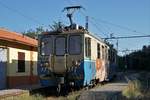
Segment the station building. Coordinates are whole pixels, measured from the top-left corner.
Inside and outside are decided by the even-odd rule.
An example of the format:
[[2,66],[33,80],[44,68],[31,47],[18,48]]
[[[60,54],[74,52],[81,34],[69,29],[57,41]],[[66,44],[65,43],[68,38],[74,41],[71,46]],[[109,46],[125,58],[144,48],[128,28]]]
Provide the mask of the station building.
[[18,33],[9,31],[5,29],[1,29],[0,27],[0,89],[13,88],[21,86],[38,84],[39,80],[38,81],[37,70],[37,40],[31,38]]

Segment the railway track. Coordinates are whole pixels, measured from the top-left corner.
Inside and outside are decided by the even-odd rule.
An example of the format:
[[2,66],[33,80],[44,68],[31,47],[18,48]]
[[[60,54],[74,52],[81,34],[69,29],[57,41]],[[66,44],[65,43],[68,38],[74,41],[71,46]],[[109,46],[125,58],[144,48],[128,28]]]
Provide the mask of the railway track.
[[91,90],[96,88],[103,87],[109,83],[107,82],[101,82],[103,83],[98,83],[98,84],[93,86],[85,87],[81,89],[76,89],[67,87],[70,89],[66,92],[66,90],[62,91],[61,94],[58,94],[56,90],[56,87],[48,87],[36,89],[30,91],[30,94],[33,95],[39,94],[47,98],[57,98],[59,96],[63,96],[65,98],[75,93],[81,95],[79,94],[83,93],[87,91],[91,91]]
[[129,75],[130,74],[126,74],[122,72],[123,73],[118,73],[118,74],[115,80],[112,81],[105,84],[106,85],[99,86],[95,88],[91,89],[90,90],[83,93],[81,95],[79,99],[80,100],[88,100],[86,99],[91,100],[115,100],[124,99],[121,95],[121,93],[123,90],[128,84],[129,79],[131,80],[130,78],[131,74]]
[[[68,99],[68,97],[75,95],[76,95],[75,98],[78,98],[80,100],[87,100],[85,99],[92,100],[100,100],[106,98],[106,100],[110,98],[114,98],[114,99],[118,98],[118,97],[123,89],[128,85],[128,82],[134,79],[133,76],[137,74],[135,73],[118,73],[118,74],[114,81],[113,79],[111,82],[106,82],[100,83],[94,87],[90,86],[92,87],[87,88],[83,88],[79,90],[69,89],[68,93],[64,95],[65,94],[59,94],[58,96],[56,89],[56,87],[49,87],[41,88],[30,90],[29,94],[31,95],[35,95],[38,94],[44,97],[44,98],[48,98],[48,100],[49,100],[50,97],[50,100],[57,99],[61,97],[61,98]],[[65,89],[64,91],[61,92],[64,93],[65,93]]]

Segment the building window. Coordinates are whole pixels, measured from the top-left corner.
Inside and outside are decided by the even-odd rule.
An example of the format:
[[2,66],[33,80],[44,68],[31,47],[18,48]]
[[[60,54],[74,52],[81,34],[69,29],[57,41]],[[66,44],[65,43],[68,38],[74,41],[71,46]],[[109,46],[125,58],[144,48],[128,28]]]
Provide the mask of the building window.
[[91,39],[88,37],[86,37],[85,40],[85,56],[90,58],[91,56]]
[[97,58],[99,59],[101,55],[100,54],[100,45],[101,44],[97,43]]
[[18,52],[18,72],[25,72],[25,53],[22,52]]
[[81,52],[81,36],[79,35],[73,35],[69,37],[69,54],[80,54]]

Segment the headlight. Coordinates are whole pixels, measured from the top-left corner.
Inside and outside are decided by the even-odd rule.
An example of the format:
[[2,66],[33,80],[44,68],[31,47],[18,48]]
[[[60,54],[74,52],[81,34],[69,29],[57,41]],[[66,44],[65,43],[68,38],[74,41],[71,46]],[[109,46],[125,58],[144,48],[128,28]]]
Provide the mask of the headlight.
[[43,65],[41,62],[40,66],[42,67]]
[[47,62],[43,62],[45,63],[41,63],[40,66],[43,67],[49,67],[49,63]]
[[81,62],[80,60],[73,60],[72,62],[72,66],[80,66]]
[[40,54],[43,56],[46,54],[43,52]]
[[45,67],[49,67],[49,63],[47,62],[43,65],[45,65]]

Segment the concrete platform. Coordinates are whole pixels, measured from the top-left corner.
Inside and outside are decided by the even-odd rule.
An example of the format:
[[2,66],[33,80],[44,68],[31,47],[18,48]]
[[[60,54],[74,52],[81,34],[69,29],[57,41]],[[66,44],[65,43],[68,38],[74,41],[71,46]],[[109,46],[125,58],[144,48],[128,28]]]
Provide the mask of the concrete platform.
[[19,96],[29,96],[29,91],[25,90],[17,89],[11,89],[7,90],[0,90],[0,100],[13,100],[14,97]]
[[16,88],[10,89],[0,90],[0,100],[15,100],[13,98],[17,96],[29,96],[31,91],[37,89],[42,88],[40,84],[35,84],[33,85],[29,85],[14,87]]

